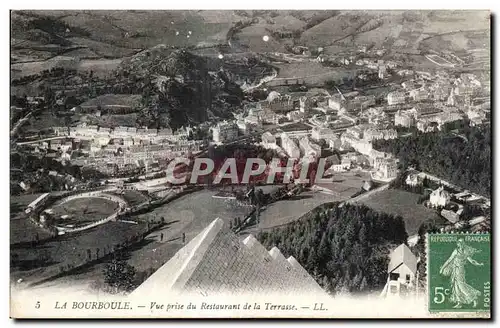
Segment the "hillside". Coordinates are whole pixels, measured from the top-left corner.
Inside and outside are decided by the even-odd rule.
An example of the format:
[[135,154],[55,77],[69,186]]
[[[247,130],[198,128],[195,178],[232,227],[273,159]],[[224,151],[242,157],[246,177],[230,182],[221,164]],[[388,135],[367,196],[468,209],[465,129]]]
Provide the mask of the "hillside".
[[217,58],[201,57],[184,50],[172,50],[164,45],[159,45],[142,52],[125,60],[116,71],[117,76],[127,79],[128,83],[139,84],[143,86],[139,91],[143,96],[144,110],[139,114],[138,125],[151,127],[167,125],[175,129],[181,126],[189,124],[198,124],[216,117],[223,118],[232,118],[231,109],[239,106],[245,97],[240,87],[243,83],[253,83],[263,76],[271,73],[271,68],[259,61],[257,57],[248,57],[244,60],[235,58],[222,61]]

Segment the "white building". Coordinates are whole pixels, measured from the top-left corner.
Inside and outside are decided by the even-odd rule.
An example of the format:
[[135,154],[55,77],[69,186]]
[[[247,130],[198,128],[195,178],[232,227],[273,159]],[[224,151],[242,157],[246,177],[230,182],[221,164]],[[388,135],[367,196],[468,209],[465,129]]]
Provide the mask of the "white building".
[[290,138],[288,134],[284,132],[284,133],[281,134],[281,139],[282,147],[287,154],[290,158],[300,158],[300,150],[294,140]]
[[415,126],[416,122],[416,114],[415,110],[411,110],[403,111],[399,110],[395,113],[394,120],[394,124],[397,126],[401,126],[409,128],[410,127]]
[[335,136],[334,132],[331,129],[323,127],[322,127],[317,126],[313,127],[311,134],[312,139],[318,141],[322,139],[326,139],[325,140]]
[[413,187],[418,186],[422,184],[422,180],[419,175],[418,173],[409,173],[406,178],[405,181],[405,183],[409,186]]
[[239,132],[243,134],[247,134],[250,130],[251,129],[250,124],[249,124],[243,120],[237,120],[236,124],[237,124]]
[[265,132],[262,136],[262,144],[265,148],[269,148],[273,149],[276,148],[276,139],[274,135],[269,132]]
[[329,108],[335,111],[339,111],[341,109],[342,105],[342,99],[338,97],[332,97],[328,98],[328,108]]
[[369,141],[364,139],[360,139],[346,132],[342,134],[340,139],[343,146],[344,145],[348,145],[355,149],[358,152],[362,154],[367,155],[370,153],[373,148],[372,143]]
[[410,90],[409,94],[413,101],[421,101],[425,100],[429,98],[429,92],[422,87],[422,88]]
[[291,121],[298,121],[302,120],[305,116],[304,113],[298,110],[294,110],[296,111],[291,111],[286,114],[286,117]]
[[450,202],[451,198],[451,196],[449,192],[445,190],[443,186],[442,186],[432,192],[429,199],[429,203],[431,207],[444,207]]
[[330,149],[340,149],[342,145],[341,139],[336,136],[336,135],[332,135],[325,139],[328,143]]
[[390,297],[394,296],[399,297],[403,292],[403,288],[410,294],[414,292],[417,281],[416,277],[417,275],[417,267],[418,259],[405,244],[400,244],[390,255],[390,260],[388,268],[388,276],[387,283],[381,294],[382,297]]
[[244,120],[244,122],[248,124],[256,127],[260,127],[262,126],[262,122],[259,116],[257,115],[248,115]]
[[378,176],[383,180],[390,180],[396,178],[397,174],[397,165],[396,160],[392,158],[387,158],[389,159],[385,159],[380,163],[378,171],[379,175]]
[[321,156],[321,147],[315,143],[311,142],[307,136],[303,136],[299,141],[299,144],[301,152],[302,152],[303,156],[309,156],[317,158]]
[[333,171],[338,172],[344,172],[350,169],[352,165],[352,161],[350,157],[346,156],[342,156],[342,157],[339,163],[335,164],[334,165],[333,163],[331,167]]
[[234,140],[238,135],[238,126],[233,122],[229,122],[225,121],[217,124],[213,129],[213,141],[217,143],[221,143]]
[[394,105],[401,104],[405,103],[405,95],[403,92],[395,91],[394,92],[390,92],[387,96],[387,100],[389,105]]

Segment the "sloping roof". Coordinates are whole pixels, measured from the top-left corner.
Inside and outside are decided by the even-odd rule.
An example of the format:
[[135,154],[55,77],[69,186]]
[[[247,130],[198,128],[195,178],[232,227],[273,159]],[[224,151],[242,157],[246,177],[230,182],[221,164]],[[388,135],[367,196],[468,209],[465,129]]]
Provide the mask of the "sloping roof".
[[266,294],[275,293],[293,295],[303,295],[328,296],[308,273],[295,261],[287,260],[278,249],[274,248],[269,252],[251,235],[241,242],[239,237],[226,227],[223,220],[217,218],[210,225],[179,251],[166,263],[136,289],[131,295],[143,295],[181,293],[190,293],[207,296],[221,293],[238,295],[242,293],[248,294]]
[[206,228],[186,245],[182,248],[165,264],[161,267],[134,291],[133,294],[151,295],[155,293],[159,290],[169,290],[179,286],[178,280],[183,281],[190,277],[194,270],[201,260],[204,253],[219,231],[222,227],[224,221],[216,219]]
[[401,244],[391,253],[390,257],[390,261],[388,269],[389,273],[403,264],[407,265],[410,270],[414,273],[416,273],[417,262],[417,258],[405,244]]

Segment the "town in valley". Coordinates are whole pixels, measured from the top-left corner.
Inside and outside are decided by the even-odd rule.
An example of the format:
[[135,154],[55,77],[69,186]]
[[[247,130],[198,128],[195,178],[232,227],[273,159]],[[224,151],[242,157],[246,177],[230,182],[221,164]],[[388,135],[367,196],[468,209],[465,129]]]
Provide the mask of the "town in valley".
[[[263,10],[187,11],[13,10],[10,14],[10,282],[16,290],[57,287],[105,295],[193,294],[205,297],[221,293],[318,297],[309,307],[326,312],[321,297],[413,298],[427,293],[425,234],[450,232],[489,233],[491,229],[491,118],[490,13],[486,11],[339,11]],[[259,159],[266,166],[246,184],[224,178],[217,183],[209,174],[190,179],[195,161],[210,159],[216,172],[229,157],[243,168],[248,159]],[[279,175],[271,182],[266,177],[273,159],[293,162],[290,182]],[[321,179],[299,180],[301,169],[306,168],[308,177],[315,177],[320,159],[325,164]],[[262,302],[262,308],[292,311],[288,306]],[[181,183],[171,183],[173,175],[187,178]],[[171,167],[179,158],[187,159],[185,163]]]

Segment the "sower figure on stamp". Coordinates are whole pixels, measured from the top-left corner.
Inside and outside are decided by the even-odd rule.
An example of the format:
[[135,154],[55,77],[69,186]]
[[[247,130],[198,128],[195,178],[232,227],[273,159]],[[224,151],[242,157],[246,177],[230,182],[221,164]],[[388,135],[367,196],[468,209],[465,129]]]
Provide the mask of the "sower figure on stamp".
[[480,266],[484,265],[471,258],[471,256],[480,251],[465,244],[462,238],[457,241],[457,246],[448,259],[442,266],[439,273],[445,276],[450,276],[451,282],[451,289],[450,302],[458,303],[453,308],[461,308],[463,304],[468,304],[472,303],[474,308],[477,306],[477,299],[482,293],[468,284],[465,279],[465,267],[468,262],[476,266]]

